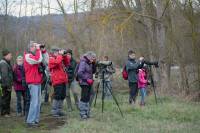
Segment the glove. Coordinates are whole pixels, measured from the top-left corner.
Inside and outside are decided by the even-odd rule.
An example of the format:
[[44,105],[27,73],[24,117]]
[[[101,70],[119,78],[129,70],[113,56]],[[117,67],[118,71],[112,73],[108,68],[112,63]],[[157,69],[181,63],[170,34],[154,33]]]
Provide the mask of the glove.
[[90,85],[93,85],[94,80],[90,79],[87,79],[87,83]]

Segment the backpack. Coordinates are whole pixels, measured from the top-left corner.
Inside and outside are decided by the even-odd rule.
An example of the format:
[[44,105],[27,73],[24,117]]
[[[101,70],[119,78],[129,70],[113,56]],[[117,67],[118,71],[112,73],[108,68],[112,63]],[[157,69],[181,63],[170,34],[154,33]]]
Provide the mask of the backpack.
[[122,76],[124,80],[128,80],[128,73],[126,69],[126,65],[124,65],[122,73]]

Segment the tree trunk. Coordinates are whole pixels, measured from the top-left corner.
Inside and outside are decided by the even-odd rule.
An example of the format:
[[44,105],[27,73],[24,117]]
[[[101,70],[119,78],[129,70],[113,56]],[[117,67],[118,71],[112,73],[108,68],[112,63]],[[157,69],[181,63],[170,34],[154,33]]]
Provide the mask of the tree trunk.
[[[166,51],[165,47],[166,49],[165,38],[165,28],[163,23],[157,23],[156,28],[157,43],[159,47],[159,56],[160,74],[159,72],[160,86],[161,92],[163,92],[169,88],[168,82],[169,84],[169,78],[167,74],[167,69],[168,69],[166,61]],[[163,4],[163,0],[156,0],[156,7],[157,19],[161,19],[161,17],[163,13],[164,8]]]

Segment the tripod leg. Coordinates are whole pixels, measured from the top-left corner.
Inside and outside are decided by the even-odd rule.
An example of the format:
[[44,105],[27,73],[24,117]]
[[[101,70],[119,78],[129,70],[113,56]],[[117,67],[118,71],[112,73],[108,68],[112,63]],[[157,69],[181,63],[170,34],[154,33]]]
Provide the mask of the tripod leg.
[[104,104],[105,92],[104,94],[105,90],[105,82],[103,78],[103,84],[102,97],[102,114],[104,110]]
[[94,108],[96,105],[97,97],[99,92],[100,82],[97,84],[97,89],[95,99]]
[[115,96],[110,89],[109,87],[108,89],[114,100],[119,110],[122,117],[124,117],[123,113],[116,98]]

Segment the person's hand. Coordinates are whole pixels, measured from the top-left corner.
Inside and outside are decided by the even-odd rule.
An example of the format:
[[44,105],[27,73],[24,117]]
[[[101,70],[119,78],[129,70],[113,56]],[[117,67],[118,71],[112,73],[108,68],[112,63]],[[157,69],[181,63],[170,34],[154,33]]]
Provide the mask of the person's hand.
[[64,54],[64,50],[59,50],[59,54],[62,55]]
[[142,61],[144,60],[144,57],[140,57],[139,60]]
[[90,79],[87,79],[87,83],[90,85],[93,85],[94,80]]
[[36,49],[40,49],[40,45],[42,44],[39,44],[35,43]]

